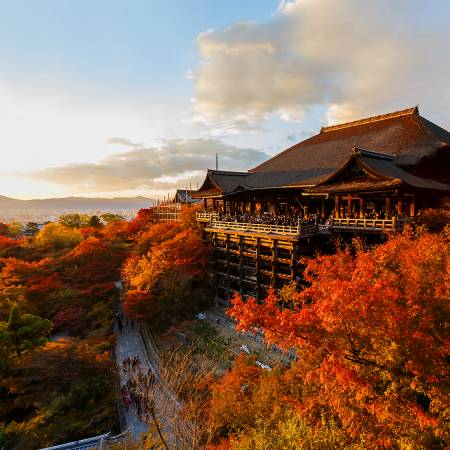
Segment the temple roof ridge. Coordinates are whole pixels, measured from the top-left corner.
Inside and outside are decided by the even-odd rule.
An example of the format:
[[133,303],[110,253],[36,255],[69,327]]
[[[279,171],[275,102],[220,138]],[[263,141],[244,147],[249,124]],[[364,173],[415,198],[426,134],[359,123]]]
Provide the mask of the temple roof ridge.
[[346,128],[357,126],[364,124],[380,121],[403,116],[412,115],[418,115],[419,111],[418,104],[417,106],[389,113],[369,117],[339,124],[323,127],[321,128],[320,133],[324,133],[341,129]]
[[214,169],[207,169],[208,172],[213,174],[222,175],[249,175],[249,172],[245,171],[229,171]]

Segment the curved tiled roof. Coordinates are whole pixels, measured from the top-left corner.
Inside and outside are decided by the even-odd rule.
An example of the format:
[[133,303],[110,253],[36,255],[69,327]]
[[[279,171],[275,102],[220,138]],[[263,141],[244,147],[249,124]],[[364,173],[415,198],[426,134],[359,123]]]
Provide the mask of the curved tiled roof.
[[[348,160],[352,149],[356,147],[366,149],[362,159],[369,157],[372,153],[371,163],[373,167],[378,165],[381,172],[402,180],[414,187],[447,190],[450,180],[446,173],[440,178],[445,184],[429,179],[430,174],[422,175],[419,163],[442,152],[450,152],[450,133],[419,115],[418,108],[416,107],[383,115],[363,119],[352,122],[322,128],[320,133],[305,140],[291,147],[265,162],[247,172],[235,172],[208,170],[207,176],[197,196],[223,195],[244,190],[303,187],[308,188],[318,184],[340,170]],[[408,172],[412,167],[415,175]]]
[[357,146],[370,149],[376,152],[386,152],[396,156],[395,161],[397,165],[408,166],[416,164],[425,156],[431,155],[444,145],[450,145],[450,133],[419,115],[417,107],[406,110],[356,121],[344,124],[323,128],[320,133],[289,148],[267,161],[252,169],[251,172],[276,172],[281,171],[321,169],[331,171],[335,170],[345,162],[352,147]]
[[[342,167],[316,185],[307,191],[312,192],[352,191],[366,189],[375,189],[386,188],[402,184],[405,184],[415,188],[444,191],[450,191],[450,186],[431,179],[427,179],[415,176],[411,174],[395,164],[395,156],[384,153],[378,153],[355,147],[351,155]],[[363,170],[367,172],[365,179],[342,179],[342,175],[353,165],[357,165]]]

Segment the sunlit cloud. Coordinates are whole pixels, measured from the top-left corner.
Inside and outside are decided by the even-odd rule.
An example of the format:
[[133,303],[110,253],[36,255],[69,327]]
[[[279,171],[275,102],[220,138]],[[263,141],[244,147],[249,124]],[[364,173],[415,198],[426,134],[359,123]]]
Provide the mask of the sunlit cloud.
[[194,115],[197,124],[217,128],[237,130],[252,129],[270,117],[277,117],[286,121],[301,121],[312,108],[321,106],[329,123],[348,120],[420,104],[436,116],[443,116],[450,109],[450,92],[447,87],[450,70],[450,45],[447,38],[447,26],[443,26],[442,17],[450,15],[450,6],[444,2],[430,3],[426,15],[422,14],[423,3],[417,0],[364,2],[357,0],[280,1],[277,11],[267,21],[238,23],[223,29],[206,31],[196,39],[202,63],[191,74],[195,84]]
[[119,143],[132,147],[129,151],[110,155],[94,163],[85,163],[69,164],[30,172],[21,175],[28,179],[49,182],[69,187],[78,192],[85,192],[106,191],[111,192],[138,189],[159,189],[179,187],[184,187],[190,183],[197,182],[204,174],[205,169],[215,165],[215,154],[219,156],[220,168],[230,170],[242,170],[255,165],[267,159],[268,155],[262,151],[249,148],[241,148],[227,144],[215,139],[180,139],[170,140],[158,147],[144,147],[139,144],[131,143],[128,139],[114,138],[108,142]]

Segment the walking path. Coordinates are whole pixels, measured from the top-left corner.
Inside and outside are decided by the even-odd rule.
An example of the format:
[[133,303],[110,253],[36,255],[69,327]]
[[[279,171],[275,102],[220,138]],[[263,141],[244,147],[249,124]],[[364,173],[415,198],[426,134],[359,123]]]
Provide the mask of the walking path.
[[[119,331],[117,319],[115,324],[116,342],[115,353],[118,369],[120,373],[120,379],[121,387],[125,385],[127,381],[127,376],[123,368],[123,361],[128,357],[132,358],[138,356],[141,363],[141,368],[144,373],[150,368],[154,370],[154,365],[148,359],[139,329],[139,325],[136,323],[132,326],[133,321],[123,318],[123,329]],[[136,439],[140,439],[141,434],[148,431],[148,425],[138,418],[135,406],[131,405],[127,412],[124,407],[126,426],[131,432]]]

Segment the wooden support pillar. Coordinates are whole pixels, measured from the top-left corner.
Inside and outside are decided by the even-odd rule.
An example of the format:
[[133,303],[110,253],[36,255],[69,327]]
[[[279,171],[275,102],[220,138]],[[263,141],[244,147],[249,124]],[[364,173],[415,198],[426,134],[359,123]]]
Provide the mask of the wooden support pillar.
[[351,214],[352,210],[351,209],[352,203],[352,199],[350,195],[348,195],[347,200],[347,213],[350,214]]
[[341,196],[337,195],[335,197],[335,218],[340,218],[340,197]]
[[385,200],[386,201],[385,205],[386,213],[388,218],[392,215],[391,212],[391,197],[389,196],[387,196]]
[[272,287],[276,289],[277,273],[277,259],[278,255],[277,246],[278,243],[276,239],[273,239],[272,246],[272,256],[271,260],[272,266]]
[[230,244],[229,235],[227,234],[225,239],[226,257],[226,283],[225,283],[227,299],[229,301],[231,297],[230,282]]
[[398,199],[397,206],[397,210],[398,216],[402,216],[403,214],[403,197],[401,194]]
[[414,217],[415,215],[415,197],[411,197],[410,204],[410,211],[409,213],[410,217]]
[[292,246],[291,253],[291,280],[294,281],[295,281],[296,268],[297,252],[297,244],[293,244]]
[[326,205],[325,198],[322,198],[321,203],[321,219],[325,219],[326,217]]
[[241,234],[239,237],[239,284],[240,294],[242,297],[243,293],[243,257],[244,259],[243,250],[243,237]]
[[256,269],[256,296],[257,300],[260,300],[261,298],[260,276],[260,239],[258,236],[256,239],[255,265]]
[[217,234],[213,234],[212,242],[214,251],[213,252],[213,257],[214,277],[213,279],[215,291],[215,298],[217,299],[219,296],[219,278],[217,272],[218,267],[217,266],[217,251],[218,245]]
[[361,197],[360,200],[360,214],[359,214],[361,219],[364,219],[365,209],[365,199]]

